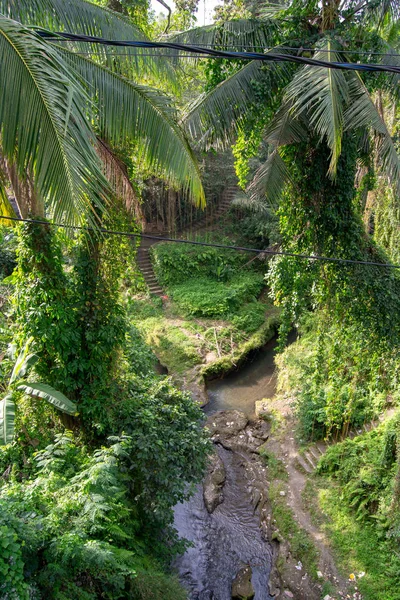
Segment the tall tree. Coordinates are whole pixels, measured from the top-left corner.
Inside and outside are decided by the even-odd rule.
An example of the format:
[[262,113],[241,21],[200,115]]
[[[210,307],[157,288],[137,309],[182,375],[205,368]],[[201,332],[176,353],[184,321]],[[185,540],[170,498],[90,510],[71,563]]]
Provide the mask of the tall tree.
[[[3,160],[7,178],[12,181],[29,182],[37,200],[34,207],[22,206],[23,196],[14,185],[23,214],[30,210],[40,214],[39,205],[47,206],[54,217],[70,223],[75,222],[83,215],[95,223],[93,207],[104,209],[109,194],[96,148],[98,136],[112,147],[127,148],[134,144],[140,160],[176,187],[184,187],[194,202],[203,204],[204,198],[198,167],[186,138],[179,126],[171,99],[156,90],[136,82],[133,73],[139,69],[140,55],[129,66],[125,57],[113,56],[107,48],[99,54],[93,47],[85,48],[89,55],[81,54],[82,48],[41,39],[36,33],[14,19],[19,18],[26,24],[60,29],[74,29],[82,33],[107,36],[138,35],[137,30],[129,19],[83,0],[75,0],[62,7],[58,0],[36,0],[34,7],[31,2],[0,2],[0,8],[7,16],[0,15],[0,68],[3,84],[0,96],[0,135]],[[155,63],[150,61],[150,72]]]

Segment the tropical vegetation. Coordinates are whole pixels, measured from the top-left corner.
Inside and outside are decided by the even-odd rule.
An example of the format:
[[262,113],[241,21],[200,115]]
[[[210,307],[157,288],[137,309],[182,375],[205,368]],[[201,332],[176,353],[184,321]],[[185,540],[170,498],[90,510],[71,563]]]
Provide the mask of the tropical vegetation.
[[[170,570],[171,559],[186,546],[173,529],[173,506],[188,498],[202,477],[210,449],[196,396],[205,379],[232,370],[279,329],[278,392],[292,400],[299,446],[322,440],[331,443],[310,481],[310,502],[335,550],[339,566],[368,571],[359,586],[366,600],[398,599],[400,501],[399,406],[400,281],[398,267],[400,168],[399,75],[327,68],[317,64],[216,59],[202,61],[177,54],[65,40],[63,32],[118,40],[158,38],[231,50],[277,52],[334,63],[375,62],[399,64],[399,1],[349,0],[225,1],[208,27],[195,27],[196,1],[179,1],[165,19],[156,20],[143,0],[0,0],[0,217],[0,387],[0,599],[179,599],[188,596]],[[239,187],[233,208],[199,235],[196,241],[280,252],[275,258],[204,245],[156,243],[150,253],[155,276],[165,292],[161,298],[151,295],[138,268],[138,238],[150,214],[177,229],[199,215],[207,192],[211,207],[217,204],[225,183],[235,177]],[[315,552],[287,511],[281,474],[277,472],[270,493],[283,535],[292,531],[299,557],[315,571]],[[381,558],[374,566],[368,547],[373,542]],[[285,345],[293,326],[299,334],[294,344]],[[156,374],[159,359],[170,375]],[[28,221],[11,227],[17,215]],[[383,421],[371,432],[367,424]]]

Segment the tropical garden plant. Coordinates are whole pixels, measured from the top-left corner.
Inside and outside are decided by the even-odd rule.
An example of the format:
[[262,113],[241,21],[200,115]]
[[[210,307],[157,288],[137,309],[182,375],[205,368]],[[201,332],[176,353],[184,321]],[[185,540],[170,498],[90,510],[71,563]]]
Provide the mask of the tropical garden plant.
[[[31,337],[26,343],[22,350],[16,358],[15,363],[6,390],[6,394],[0,402],[0,445],[5,445],[11,443],[14,437],[15,401],[15,396],[18,391],[22,392],[28,396],[38,399],[42,398],[62,412],[71,415],[77,415],[77,406],[61,393],[48,384],[37,382],[27,381],[26,376],[39,359],[37,355],[33,353],[29,353],[29,348],[33,340]],[[14,349],[10,347],[10,353],[12,354]]]

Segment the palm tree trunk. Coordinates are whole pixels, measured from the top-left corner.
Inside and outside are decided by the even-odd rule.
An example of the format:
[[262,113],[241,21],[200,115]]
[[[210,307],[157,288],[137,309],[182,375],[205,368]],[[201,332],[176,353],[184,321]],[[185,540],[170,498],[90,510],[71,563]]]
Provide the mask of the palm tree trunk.
[[22,218],[26,218],[30,216],[39,217],[39,218],[44,217],[44,206],[42,202],[39,198],[35,190],[31,174],[27,171],[25,178],[20,177],[15,164],[3,157],[0,152],[0,168],[5,174],[10,183],[19,212]]

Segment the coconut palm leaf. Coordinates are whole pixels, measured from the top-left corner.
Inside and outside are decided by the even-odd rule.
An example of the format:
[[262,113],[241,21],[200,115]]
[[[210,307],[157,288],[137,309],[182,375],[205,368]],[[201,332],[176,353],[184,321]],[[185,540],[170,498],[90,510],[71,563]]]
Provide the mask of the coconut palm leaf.
[[214,144],[222,148],[227,147],[233,140],[236,133],[240,128],[246,115],[254,103],[254,82],[260,81],[265,82],[272,99],[277,89],[286,81],[286,69],[281,63],[264,65],[261,61],[252,61],[243,67],[236,73],[218,85],[211,92],[202,95],[193,103],[187,107],[182,120],[192,137],[199,140],[200,145],[207,147]]
[[86,84],[88,94],[92,97],[93,103],[87,104],[88,109],[101,137],[112,144],[122,145],[133,141],[138,145],[140,157],[144,164],[152,169],[175,187],[183,188],[194,202],[203,207],[205,200],[200,175],[199,167],[182,129],[176,121],[176,112],[169,97],[152,88],[135,83],[86,58],[61,48],[60,52],[64,59]]
[[[287,88],[286,95],[287,100],[292,103],[292,110],[295,116],[309,115],[310,125],[321,138],[325,138],[332,153],[329,169],[329,175],[335,177],[337,164],[341,151],[341,146],[344,123],[344,115],[349,99],[349,93],[346,75],[343,71],[317,67],[310,65],[302,68],[298,71],[292,81]],[[330,62],[341,61],[340,55],[330,40],[325,40],[315,55],[315,59],[319,60],[323,59]]]
[[20,22],[25,25],[38,26],[45,28],[51,31],[65,31],[113,39],[136,39],[143,40],[147,38],[139,28],[135,26],[129,18],[122,14],[100,6],[86,0],[0,0],[0,12],[5,16]]
[[247,190],[248,206],[258,211],[264,211],[267,206],[272,206],[277,205],[283,190],[286,184],[290,179],[288,169],[280,153],[279,148],[273,149],[265,163],[258,169],[250,185]]
[[267,2],[264,7],[260,11],[260,17],[271,19],[277,19],[281,18],[283,12],[287,10],[289,6],[287,2],[282,2],[278,1],[273,3]]
[[358,73],[352,72],[349,81],[349,89],[352,101],[344,116],[345,129],[352,130],[367,127],[371,127],[377,137],[378,145],[378,159],[382,166],[389,180],[399,194],[400,192],[400,158],[386,125],[370,96],[366,87]]
[[306,139],[308,134],[306,121],[304,115],[294,116],[291,103],[284,102],[266,129],[264,135],[264,139],[272,148],[267,160],[256,172],[252,181],[247,190],[249,201],[255,209],[259,206],[259,211],[264,205],[276,206],[287,182],[290,181],[290,175],[287,167],[279,149],[283,146],[290,144],[299,142]]
[[279,147],[297,142],[304,141],[307,137],[307,133],[308,123],[306,119],[306,115],[294,115],[293,106],[291,102],[286,101],[281,106],[270,122],[267,126],[264,133],[264,140],[269,144],[275,147]]
[[398,0],[379,0],[379,2],[365,2],[362,7],[366,18],[371,21],[379,27],[383,24],[386,18],[392,21],[400,18],[400,5]]
[[5,445],[11,443],[13,439],[14,433],[15,409],[15,404],[12,397],[12,393],[8,393],[0,402],[0,445]]
[[98,206],[103,204],[100,199],[108,184],[102,174],[100,161],[95,152],[95,137],[86,119],[84,108],[88,101],[76,80],[72,77],[71,70],[55,49],[15,21],[0,16],[0,69],[2,85],[0,91],[0,134],[4,156],[14,162],[20,174],[31,171],[34,178],[36,191],[42,199],[48,201],[54,217],[71,224],[79,221],[82,214],[88,215],[94,204]]
[[168,37],[168,41],[201,46],[217,46],[225,50],[240,51],[252,50],[261,52],[273,44],[273,37],[277,30],[277,23],[267,20],[263,21],[251,19],[240,19],[201,27],[193,28],[185,32]]
[[42,398],[66,414],[75,415],[77,414],[77,409],[76,404],[70,401],[65,395],[51,387],[52,386],[42,383],[35,383],[28,383],[19,385],[17,389],[24,392],[25,394],[34,398]]
[[[25,25],[41,27],[54,32],[63,31],[117,40],[148,40],[147,36],[125,15],[100,6],[86,0],[0,0],[0,13]],[[175,73],[169,62],[162,56],[158,57],[156,51],[152,51],[152,56],[141,57],[142,53],[148,54],[147,49],[133,48],[123,48],[123,52],[115,47],[96,44],[75,42],[70,44],[75,50],[85,53],[89,51],[93,59],[111,66],[118,67],[125,73],[143,77],[143,73],[154,75],[175,83]]]

